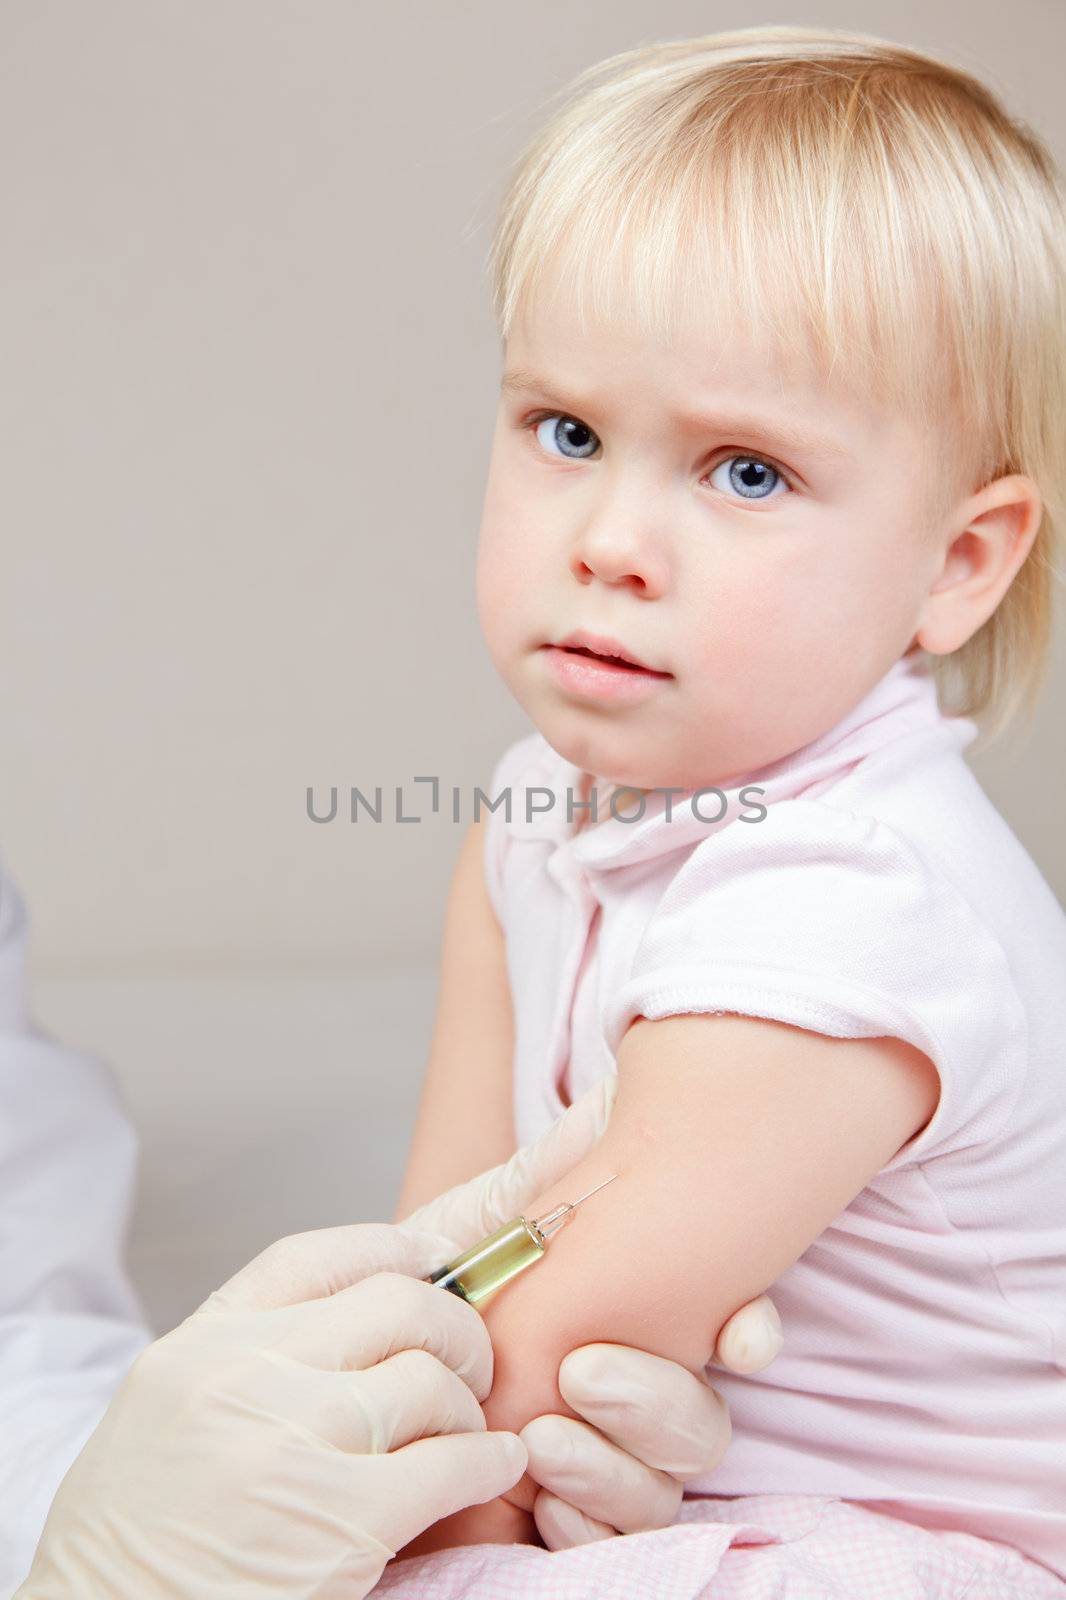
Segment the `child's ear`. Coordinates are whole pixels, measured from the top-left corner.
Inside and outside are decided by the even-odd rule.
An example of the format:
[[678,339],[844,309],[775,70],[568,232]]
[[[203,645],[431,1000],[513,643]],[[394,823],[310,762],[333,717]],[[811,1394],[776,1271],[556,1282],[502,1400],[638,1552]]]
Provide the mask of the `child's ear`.
[[995,610],[1029,554],[1044,514],[1043,500],[1033,480],[1019,473],[997,479],[966,501],[950,527],[950,542],[944,547],[944,560],[923,604],[920,625],[914,641],[933,654],[948,654],[964,645]]

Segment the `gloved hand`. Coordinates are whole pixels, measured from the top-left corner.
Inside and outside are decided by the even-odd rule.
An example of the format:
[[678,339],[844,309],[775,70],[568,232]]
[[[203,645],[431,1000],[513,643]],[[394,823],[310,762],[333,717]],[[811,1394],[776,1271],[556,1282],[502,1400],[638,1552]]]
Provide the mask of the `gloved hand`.
[[[283,1600],[359,1600],[373,1588],[389,1558],[432,1523],[506,1493],[528,1469],[527,1451],[512,1434],[488,1431],[478,1401],[490,1393],[493,1367],[489,1333],[475,1309],[421,1279],[457,1251],[501,1225],[574,1166],[605,1128],[616,1081],[611,1077],[576,1103],[539,1139],[503,1165],[449,1192],[398,1225],[366,1224],[315,1231],[280,1240],[218,1290],[180,1326],[141,1353],[55,1496],[30,1573],[15,1600],[69,1600],[76,1595],[128,1600],[221,1600],[237,1592]],[[652,1504],[656,1454],[683,1428],[614,1427],[608,1420],[590,1456],[589,1481],[600,1480],[611,1533],[634,1507]],[[612,1435],[637,1452],[634,1477],[615,1490]],[[714,1454],[729,1437],[722,1410],[713,1404],[703,1414]],[[606,1350],[622,1373],[647,1353],[587,1345],[586,1351]],[[691,1373],[669,1373],[674,1406],[684,1391],[676,1375],[703,1390]],[[570,1418],[535,1418],[532,1427],[583,1428]],[[566,1498],[545,1522],[563,1516],[563,1542],[571,1542]],[[454,1233],[419,1232],[418,1220]],[[596,1512],[587,1492],[580,1504]]]
[[[557,1384],[567,1403],[587,1421],[549,1413],[530,1420],[518,1435],[529,1451],[527,1471],[541,1486],[532,1510],[538,1531],[547,1549],[556,1550],[604,1537],[669,1525],[676,1519],[685,1481],[715,1469],[732,1439],[728,1406],[711,1384],[680,1365],[639,1349],[612,1343],[591,1343],[569,1353],[560,1365]],[[517,1215],[548,1185],[543,1182],[545,1163],[561,1175],[575,1165],[605,1130],[617,1089],[617,1076],[610,1074],[574,1104],[538,1140],[518,1150],[510,1160],[450,1190],[405,1217],[398,1226],[420,1232],[439,1231],[437,1267]],[[774,1359],[784,1343],[780,1319],[771,1298],[761,1295],[737,1310],[722,1328],[707,1362],[744,1375],[762,1369]]]
[[19,1600],[229,1600],[232,1596],[358,1600],[373,1588],[392,1555],[436,1519],[501,1494],[519,1481],[527,1452],[513,1434],[488,1431],[479,1403],[490,1391],[494,1362],[488,1332],[477,1312],[452,1294],[418,1281],[440,1258],[417,1238],[386,1224],[369,1224],[286,1238],[263,1253],[185,1321],[138,1356],[99,1424],[59,1487]]
[[[685,1481],[715,1470],[732,1440],[728,1405],[708,1381],[680,1365],[643,1350],[611,1343],[591,1343],[569,1353],[560,1365],[557,1381],[564,1400],[589,1423],[552,1413],[531,1419],[518,1435],[529,1451],[528,1473],[542,1486],[533,1505],[534,1522],[546,1547],[552,1551],[614,1535],[671,1525],[676,1519]],[[764,1294],[738,1310],[721,1330],[713,1364],[747,1374],[768,1365],[783,1348],[781,1322],[772,1300]]]
[[[388,1224],[365,1224],[310,1232],[278,1241],[216,1292],[180,1326],[141,1353],[58,1490],[19,1600],[229,1600],[234,1594],[290,1600],[358,1600],[373,1588],[391,1556],[431,1525],[466,1507],[495,1499],[518,1482],[527,1465],[527,1450],[513,1434],[488,1431],[479,1403],[492,1388],[493,1358],[488,1330],[474,1307],[421,1279],[442,1263],[441,1238]],[[607,1125],[603,1091],[572,1107],[538,1142],[519,1153],[504,1177],[493,1171],[443,1198],[436,1217],[471,1239],[509,1219],[514,1198],[526,1200],[553,1183],[579,1160]]]

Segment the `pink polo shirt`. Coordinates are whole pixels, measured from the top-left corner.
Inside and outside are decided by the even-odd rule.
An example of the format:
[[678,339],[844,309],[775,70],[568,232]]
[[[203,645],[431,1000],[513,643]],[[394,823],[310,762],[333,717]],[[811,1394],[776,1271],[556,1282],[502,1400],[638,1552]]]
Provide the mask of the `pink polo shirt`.
[[836,1037],[902,1037],[930,1056],[941,1078],[941,1100],[931,1121],[771,1287],[785,1330],[784,1350],[766,1371],[749,1377],[711,1370],[733,1416],[734,1441],[717,1471],[686,1483],[685,1495],[833,1494],[929,1527],[960,1530],[1012,1545],[1066,1579],[1066,916],[1029,854],[988,799],[961,755],[978,731],[974,721],[942,715],[927,657],[905,655],[834,728],[807,746],[722,790],[678,796],[619,794],[617,810],[576,831],[566,798],[582,799],[581,773],[535,731],[510,745],[495,767],[487,793],[492,802],[511,792],[486,821],[485,865],[489,894],[504,931],[515,1017],[514,1092],[517,1142],[529,1142],[614,1065],[618,1043],[633,1017],[724,1011],[767,1017]]

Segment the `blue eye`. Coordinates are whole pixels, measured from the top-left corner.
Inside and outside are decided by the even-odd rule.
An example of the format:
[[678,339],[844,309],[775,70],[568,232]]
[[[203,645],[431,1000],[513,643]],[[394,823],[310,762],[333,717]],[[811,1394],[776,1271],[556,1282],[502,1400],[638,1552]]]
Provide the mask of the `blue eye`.
[[[576,419],[559,413],[551,413],[534,420],[531,424],[540,443],[547,449],[545,439],[541,437],[541,428],[548,423],[554,424],[547,432],[552,441],[559,445],[567,459],[585,459],[588,452],[588,441],[597,438],[588,427]],[[575,454],[569,453],[571,446]]]
[[[729,467],[728,478],[729,486],[745,499],[766,499],[772,497],[775,484],[786,484],[783,475],[771,464],[758,457],[737,454],[726,458],[715,467],[714,474],[724,467]],[[715,488],[723,486],[714,483]],[[711,479],[713,485],[713,472]]]
[[[716,489],[729,495],[725,485],[713,483],[713,475],[728,466],[727,483],[737,497],[747,500],[765,500],[773,497],[775,489],[781,487],[788,493],[794,492],[783,472],[765,459],[754,455],[736,453],[724,458],[715,467],[709,480]],[[551,455],[554,446],[564,460],[586,460],[593,454],[599,441],[593,431],[578,419],[567,414],[541,412],[528,419],[523,426],[533,432],[541,448]]]

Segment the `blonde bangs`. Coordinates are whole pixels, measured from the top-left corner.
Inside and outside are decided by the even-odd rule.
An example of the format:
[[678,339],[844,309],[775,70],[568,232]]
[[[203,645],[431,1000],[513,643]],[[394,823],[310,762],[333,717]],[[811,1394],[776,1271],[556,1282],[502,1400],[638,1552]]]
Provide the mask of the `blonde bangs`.
[[1066,473],[1062,421],[1066,398],[1066,215],[1054,165],[1042,144],[975,79],[940,61],[871,36],[818,29],[759,27],[701,38],[650,44],[592,65],[559,93],[568,97],[520,157],[500,210],[489,259],[495,317],[504,341],[524,305],[562,286],[581,320],[616,322],[668,343],[696,328],[711,342],[742,337],[775,357],[906,412],[943,436],[950,429],[965,488],[945,474],[944,501],[1013,471],[1032,476],[1045,500],[1045,516],[1032,551],[994,614],[952,658],[931,657],[958,715],[989,715],[999,732],[1023,695],[1031,709],[1047,650]]

